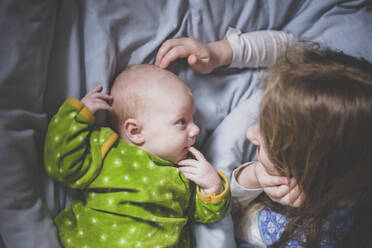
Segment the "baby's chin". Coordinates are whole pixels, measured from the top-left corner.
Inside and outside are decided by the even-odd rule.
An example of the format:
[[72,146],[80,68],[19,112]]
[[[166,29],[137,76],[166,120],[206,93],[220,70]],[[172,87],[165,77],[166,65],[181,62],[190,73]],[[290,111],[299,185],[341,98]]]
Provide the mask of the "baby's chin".
[[186,154],[185,156],[183,156],[175,160],[177,162],[172,162],[176,164],[177,164],[181,161],[187,159],[187,158]]
[[194,157],[186,148],[186,150],[183,155],[182,153],[179,157],[180,158],[174,159],[177,161],[173,163],[177,164],[181,161],[187,159],[194,159]]

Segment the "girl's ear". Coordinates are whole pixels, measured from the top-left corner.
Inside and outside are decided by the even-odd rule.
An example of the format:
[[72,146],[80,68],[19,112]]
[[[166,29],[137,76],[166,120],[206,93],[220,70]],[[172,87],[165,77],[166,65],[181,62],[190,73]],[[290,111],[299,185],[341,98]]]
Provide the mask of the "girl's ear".
[[135,145],[140,146],[144,144],[145,140],[143,136],[142,127],[142,126],[139,120],[131,118],[129,119],[127,119],[124,123],[124,131],[130,142],[134,144]]

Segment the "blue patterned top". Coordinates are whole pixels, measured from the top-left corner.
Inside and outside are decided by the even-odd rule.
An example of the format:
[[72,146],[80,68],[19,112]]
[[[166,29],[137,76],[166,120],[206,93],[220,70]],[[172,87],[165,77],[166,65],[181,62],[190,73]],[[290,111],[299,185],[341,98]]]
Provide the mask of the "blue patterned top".
[[[263,241],[266,245],[271,245],[279,240],[287,225],[289,221],[289,217],[283,215],[271,210],[267,208],[263,208],[258,215],[258,222],[260,234]],[[327,231],[329,228],[329,223],[332,223],[335,227],[337,234],[342,235],[346,233],[350,230],[352,221],[349,215],[348,217],[348,209],[336,209],[332,215],[328,217],[326,222],[323,227],[324,231]],[[301,242],[297,240],[291,240],[283,247],[294,248],[303,247],[301,243],[306,242],[306,238],[305,234],[300,234]],[[337,243],[333,240],[324,239],[321,243],[321,248],[334,248]]]

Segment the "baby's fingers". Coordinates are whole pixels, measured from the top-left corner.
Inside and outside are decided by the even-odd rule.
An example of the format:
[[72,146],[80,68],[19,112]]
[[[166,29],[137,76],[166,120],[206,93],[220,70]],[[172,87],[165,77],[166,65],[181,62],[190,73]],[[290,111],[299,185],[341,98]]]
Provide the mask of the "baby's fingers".
[[93,101],[90,107],[94,110],[92,111],[95,112],[99,110],[106,110],[110,111],[112,110],[112,106],[105,101],[100,99],[97,99]]
[[178,162],[178,164],[179,166],[184,167],[197,167],[198,165],[198,161],[193,159],[185,159]]
[[102,93],[96,93],[93,95],[92,96],[98,99],[110,102],[113,100],[113,97],[110,95]]
[[193,175],[197,174],[194,167],[179,167],[179,169],[184,175],[188,174],[192,174]]
[[109,104],[105,102],[101,102],[103,103],[100,103],[99,109],[102,110],[112,111],[112,106]]
[[200,151],[195,148],[191,146],[191,147],[188,148],[188,149],[196,159],[196,160],[201,161],[205,161],[205,157],[204,156]]
[[103,86],[101,85],[97,85],[96,87],[89,91],[86,95],[87,96],[91,95],[95,93],[101,92],[103,88]]

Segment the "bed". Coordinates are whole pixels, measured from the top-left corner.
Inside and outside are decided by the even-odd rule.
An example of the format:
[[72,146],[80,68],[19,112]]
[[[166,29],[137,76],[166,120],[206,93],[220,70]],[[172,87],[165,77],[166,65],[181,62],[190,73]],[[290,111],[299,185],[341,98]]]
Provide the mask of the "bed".
[[[106,91],[115,76],[128,65],[143,63],[153,63],[157,50],[163,41],[170,38],[188,36],[206,43],[223,38],[229,26],[239,29],[243,32],[269,29],[286,31],[301,39],[317,41],[350,54],[372,61],[372,5],[370,0],[353,0],[349,1],[333,0],[272,1],[268,0],[162,0],[154,1],[138,0],[134,1],[114,0],[107,1],[95,0],[53,0],[2,0],[0,4],[0,152],[0,247],[36,247],[40,248],[59,247],[56,231],[52,218],[62,209],[70,204],[77,194],[48,178],[43,170],[42,149],[48,121],[65,99],[70,96],[80,98],[99,83],[103,84]],[[202,129],[196,144],[216,168],[229,175],[234,167],[254,158],[254,149],[245,138],[246,128],[255,122],[261,94],[257,86],[263,73],[263,69],[246,69],[220,68],[207,75],[200,75],[189,69],[184,60],[178,60],[168,68],[178,75],[192,89],[196,104],[195,120]],[[235,247],[231,218],[227,217],[220,222],[207,226],[197,225],[194,231],[198,247]],[[106,115],[102,112],[98,119],[104,125]]]

